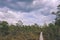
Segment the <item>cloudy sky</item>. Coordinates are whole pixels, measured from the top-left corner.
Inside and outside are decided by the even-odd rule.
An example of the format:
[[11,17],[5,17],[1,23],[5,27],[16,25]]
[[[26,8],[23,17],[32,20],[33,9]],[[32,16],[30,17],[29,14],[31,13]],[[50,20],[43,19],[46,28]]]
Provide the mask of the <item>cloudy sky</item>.
[[19,20],[20,20],[24,23],[23,24],[27,25],[31,24],[36,23],[40,25],[41,25],[45,23],[49,23],[53,21],[54,21],[55,17],[55,16],[51,14],[51,12],[56,10],[56,6],[59,4],[60,0],[0,0],[0,20],[4,20],[9,22],[10,23],[15,23]]

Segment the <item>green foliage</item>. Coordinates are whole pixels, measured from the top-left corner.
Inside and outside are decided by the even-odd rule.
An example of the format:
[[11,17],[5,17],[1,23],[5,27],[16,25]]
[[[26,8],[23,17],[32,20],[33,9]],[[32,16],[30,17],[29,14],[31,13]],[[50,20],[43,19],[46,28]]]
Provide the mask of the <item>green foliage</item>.
[[[7,25],[9,24],[5,21],[2,21],[0,24],[0,40],[38,40],[39,39],[39,35],[41,31],[40,32],[41,28],[40,29],[39,25],[35,24],[30,26],[31,25],[25,26],[27,25],[23,25],[21,28],[21,26],[13,25]],[[7,36],[7,34],[8,34],[8,35]]]
[[0,31],[1,35],[7,35],[8,33],[9,28],[8,27],[8,23],[6,21],[2,21],[0,24]]

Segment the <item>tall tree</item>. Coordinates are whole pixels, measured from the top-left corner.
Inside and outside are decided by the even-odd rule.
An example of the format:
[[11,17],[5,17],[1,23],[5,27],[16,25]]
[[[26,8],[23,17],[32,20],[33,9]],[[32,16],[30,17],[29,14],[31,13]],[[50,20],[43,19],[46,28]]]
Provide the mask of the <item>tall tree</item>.
[[56,32],[55,36],[56,40],[60,40],[60,5],[58,5],[57,8],[57,12],[56,13],[54,12],[52,13],[56,15],[55,21],[56,31],[54,32]]
[[56,25],[60,26],[60,5],[58,5],[57,8],[57,12],[56,13],[54,12],[51,13],[56,15],[55,24]]

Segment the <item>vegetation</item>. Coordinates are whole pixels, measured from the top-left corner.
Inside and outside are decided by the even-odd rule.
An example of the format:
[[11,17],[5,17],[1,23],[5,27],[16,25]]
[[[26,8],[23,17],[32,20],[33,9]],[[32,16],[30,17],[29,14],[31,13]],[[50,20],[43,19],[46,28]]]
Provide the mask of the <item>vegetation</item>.
[[[41,30],[43,33],[44,40],[60,40],[60,12],[59,8],[60,10],[60,5],[56,8],[58,8],[58,10],[55,14],[55,12],[52,12],[52,14],[56,15],[55,23],[54,24],[52,23],[48,24],[48,27],[46,24],[43,26],[39,26],[38,24],[30,25],[26,26],[28,25],[21,25],[23,26],[18,25],[20,26],[16,25],[10,25],[5,21],[1,21],[0,24],[0,40],[39,40],[39,37]],[[41,27],[42,27],[42,28],[41,29]]]

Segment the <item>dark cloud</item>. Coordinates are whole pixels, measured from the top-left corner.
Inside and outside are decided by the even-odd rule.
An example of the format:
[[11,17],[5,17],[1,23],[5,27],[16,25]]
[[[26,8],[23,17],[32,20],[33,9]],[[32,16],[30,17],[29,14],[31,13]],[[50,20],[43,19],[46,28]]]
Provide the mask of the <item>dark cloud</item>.
[[[27,12],[32,11],[32,8],[27,7],[34,1],[32,0],[11,0],[10,2],[6,0],[0,0],[0,7],[7,7],[14,10],[18,11],[22,11]],[[22,3],[26,3],[24,5],[26,6],[22,7],[20,6],[24,4]],[[21,2],[21,5],[18,5],[17,2]]]
[[[43,0],[42,1],[36,0],[36,2],[38,3],[33,4],[33,3],[35,0],[0,0],[0,7],[8,7],[9,8],[17,11],[28,12],[34,11],[45,8],[45,7],[49,9],[49,11],[52,7],[53,9],[53,7],[50,2],[50,1],[43,2],[45,1]],[[52,0],[51,1],[53,4]],[[21,3],[18,3],[19,2]],[[43,9],[43,11],[44,11],[44,10]]]
[[24,2],[32,2],[34,0],[12,0],[12,2],[19,2],[17,1]]

